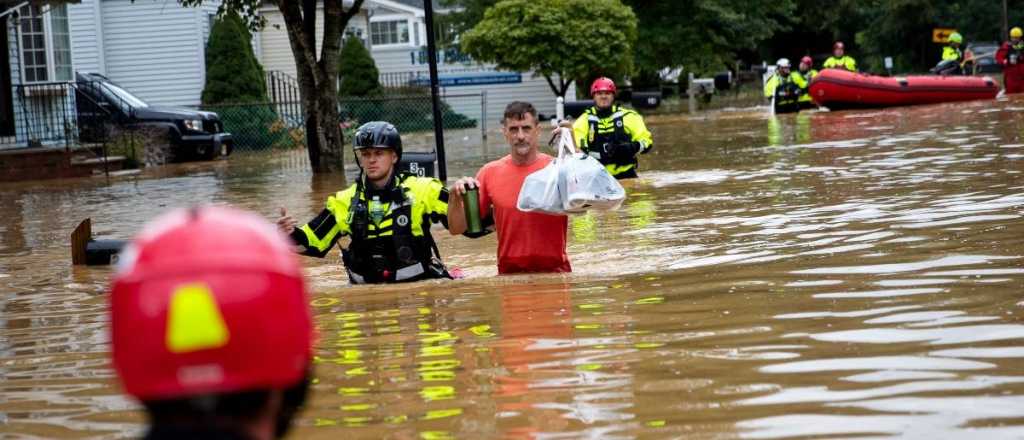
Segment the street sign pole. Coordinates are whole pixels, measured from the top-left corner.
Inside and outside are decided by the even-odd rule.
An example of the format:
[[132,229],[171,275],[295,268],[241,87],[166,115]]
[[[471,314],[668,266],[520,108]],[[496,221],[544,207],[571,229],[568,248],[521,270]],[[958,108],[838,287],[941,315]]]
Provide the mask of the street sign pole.
[[1003,41],[1008,39],[1008,31],[1009,33],[1008,24],[1008,13],[1007,0],[1003,0],[1002,4],[1003,10],[1002,36],[996,41]]
[[429,68],[430,84],[433,112],[433,117],[436,145],[436,149],[438,169],[438,176],[442,183],[446,181],[447,176],[441,108],[440,104],[437,65],[437,54],[435,40],[435,31],[433,19],[433,0],[424,0],[425,24],[427,35],[427,47]]

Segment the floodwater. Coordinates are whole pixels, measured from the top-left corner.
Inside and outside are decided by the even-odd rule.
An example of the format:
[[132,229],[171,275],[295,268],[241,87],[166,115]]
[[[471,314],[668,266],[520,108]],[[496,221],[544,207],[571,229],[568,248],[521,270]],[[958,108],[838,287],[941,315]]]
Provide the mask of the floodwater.
[[[806,113],[769,118],[760,110],[723,111],[696,117],[651,118],[657,149],[642,159],[642,179],[626,183],[629,199],[620,211],[572,217],[569,252],[574,274],[495,277],[495,237],[471,240],[436,231],[445,260],[467,272],[466,280],[350,288],[336,258],[304,260],[313,286],[312,306],[319,331],[314,391],[293,438],[617,438],[1024,438],[1024,109],[1023,98],[875,111]],[[271,156],[239,155],[227,161],[169,166],[131,179],[24,183],[0,187],[0,375],[0,437],[126,437],[141,433],[143,419],[132,402],[119,395],[109,367],[104,293],[111,268],[70,267],[67,236],[80,219],[91,216],[97,236],[128,237],[146,220],[170,208],[204,202],[233,204],[273,217],[279,205],[300,217],[313,216],[342,180],[310,176],[298,154]],[[452,175],[472,173],[485,159],[477,152],[453,153]],[[492,138],[487,157],[499,156],[502,147]]]

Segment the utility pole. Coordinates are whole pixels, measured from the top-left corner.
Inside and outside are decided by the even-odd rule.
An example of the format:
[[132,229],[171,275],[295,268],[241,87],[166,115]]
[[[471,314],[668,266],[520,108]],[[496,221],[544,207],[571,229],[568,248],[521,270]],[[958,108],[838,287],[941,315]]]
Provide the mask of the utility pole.
[[1007,0],[1002,1],[1003,10],[1002,33],[1001,37],[996,41],[1003,41],[1007,39],[1009,30],[1008,25],[1008,9]]
[[427,33],[427,46],[431,94],[432,99],[434,128],[436,144],[436,149],[438,168],[438,176],[441,181],[445,183],[447,176],[443,130],[443,125],[439,95],[439,90],[437,66],[437,55],[435,39],[435,31],[433,17],[433,0],[424,0],[425,21],[425,25]]

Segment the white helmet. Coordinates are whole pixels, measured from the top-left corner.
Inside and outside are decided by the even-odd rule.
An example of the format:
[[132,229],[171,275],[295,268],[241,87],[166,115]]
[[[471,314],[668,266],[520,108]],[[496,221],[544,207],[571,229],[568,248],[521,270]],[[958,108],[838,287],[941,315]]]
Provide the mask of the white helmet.
[[776,65],[780,68],[790,68],[791,66],[790,61],[786,58],[781,58],[777,61]]

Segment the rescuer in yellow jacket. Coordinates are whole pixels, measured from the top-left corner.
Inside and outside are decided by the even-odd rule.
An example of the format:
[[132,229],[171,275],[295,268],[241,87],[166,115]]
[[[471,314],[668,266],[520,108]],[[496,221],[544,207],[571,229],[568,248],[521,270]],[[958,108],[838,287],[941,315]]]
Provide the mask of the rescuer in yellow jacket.
[[823,68],[827,69],[832,68],[847,70],[853,72],[857,72],[856,61],[852,57],[845,55],[845,49],[843,41],[835,41],[833,48],[833,56],[829,57],[823,64]]
[[354,138],[354,148],[362,171],[356,183],[328,198],[325,208],[312,220],[300,227],[282,208],[277,224],[280,230],[291,237],[304,255],[324,257],[341,237],[347,235],[352,239],[348,247],[342,249],[342,259],[352,284],[403,282],[435,278],[452,278],[441,261],[438,249],[429,231],[431,223],[442,223],[446,228],[449,192],[439,180],[398,172],[396,166],[402,155],[401,139],[397,130],[391,123],[376,121],[367,123],[358,128]]
[[809,56],[804,56],[801,60],[797,71],[792,73],[791,77],[796,84],[800,87],[801,93],[798,100],[801,109],[813,108],[816,107],[809,92],[809,86],[811,81],[818,73],[817,69],[813,69],[813,59]]
[[949,45],[944,46],[941,61],[954,61],[958,63],[963,62],[963,53],[960,47],[963,41],[962,35],[957,32],[954,32],[948,36],[948,41]]
[[973,62],[972,57],[962,51],[961,47],[963,40],[962,35],[957,32],[953,32],[949,36],[947,40],[949,44],[943,48],[942,56],[940,61],[930,72],[943,75],[969,73],[969,64]]
[[802,93],[802,90],[795,77],[796,75],[790,71],[791,67],[790,61],[786,58],[780,58],[777,62],[775,71],[767,80],[764,85],[764,96],[772,101],[775,113],[789,113],[799,111],[800,107],[798,100]]
[[573,123],[573,130],[580,149],[598,159],[606,168],[610,174],[618,179],[633,178],[637,177],[637,154],[649,152],[654,146],[651,134],[646,127],[642,117],[637,112],[614,104],[616,86],[612,80],[602,76],[594,81],[590,91],[596,105],[588,109]]

